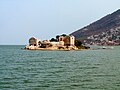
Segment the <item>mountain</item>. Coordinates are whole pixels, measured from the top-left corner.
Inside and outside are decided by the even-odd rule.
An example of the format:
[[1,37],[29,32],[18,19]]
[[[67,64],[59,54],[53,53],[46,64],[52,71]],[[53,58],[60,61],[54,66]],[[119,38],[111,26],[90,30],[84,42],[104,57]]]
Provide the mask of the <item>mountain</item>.
[[86,44],[97,45],[120,45],[120,9],[118,10],[113,13],[106,16],[95,22],[94,22],[91,24],[87,26],[72,33],[70,34],[73,35],[78,39],[82,41],[82,42]]

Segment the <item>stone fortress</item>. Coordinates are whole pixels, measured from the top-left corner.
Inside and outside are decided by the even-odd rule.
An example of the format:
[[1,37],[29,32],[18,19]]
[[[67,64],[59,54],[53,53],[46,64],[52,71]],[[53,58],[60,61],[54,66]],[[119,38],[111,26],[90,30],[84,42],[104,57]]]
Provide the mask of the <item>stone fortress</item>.
[[25,49],[30,50],[77,50],[78,49],[75,45],[75,37],[71,35],[59,35],[61,36],[56,36],[56,39],[54,40],[43,40],[43,41],[37,38],[33,37],[32,36],[29,40],[29,45],[26,46]]

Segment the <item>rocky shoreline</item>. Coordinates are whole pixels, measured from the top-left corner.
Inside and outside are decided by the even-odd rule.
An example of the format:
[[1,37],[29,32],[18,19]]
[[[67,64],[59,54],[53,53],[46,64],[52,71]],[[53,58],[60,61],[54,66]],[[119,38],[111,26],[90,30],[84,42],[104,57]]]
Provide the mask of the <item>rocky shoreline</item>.
[[76,46],[68,47],[54,47],[42,48],[34,46],[26,46],[26,47],[22,49],[27,50],[67,50],[65,51],[74,50],[79,50]]
[[72,48],[68,47],[70,48],[66,48],[62,49],[64,48],[60,49],[56,47],[57,48],[40,48],[36,47],[32,48],[25,48],[27,47],[21,49],[26,50],[36,50],[49,51],[71,51],[75,50],[73,51],[84,50],[91,50],[89,49],[93,50],[90,48],[84,48],[86,47],[82,48],[78,48],[76,47]]

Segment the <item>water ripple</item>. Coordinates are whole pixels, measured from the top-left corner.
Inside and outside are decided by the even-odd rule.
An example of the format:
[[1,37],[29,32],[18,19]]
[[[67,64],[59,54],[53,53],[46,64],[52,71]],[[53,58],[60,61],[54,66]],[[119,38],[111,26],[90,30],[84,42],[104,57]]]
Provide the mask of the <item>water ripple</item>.
[[0,54],[0,90],[120,90],[120,78],[119,80],[120,74],[120,65],[119,54],[120,52],[119,47],[115,47],[115,50],[90,50],[72,51],[68,52],[64,51],[28,51],[19,49],[23,46],[0,46],[1,53]]

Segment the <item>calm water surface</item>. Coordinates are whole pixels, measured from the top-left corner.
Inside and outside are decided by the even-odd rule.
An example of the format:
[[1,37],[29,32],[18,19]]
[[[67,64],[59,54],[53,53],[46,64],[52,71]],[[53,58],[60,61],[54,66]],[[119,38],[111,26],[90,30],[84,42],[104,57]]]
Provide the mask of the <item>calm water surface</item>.
[[0,90],[120,90],[120,46],[114,47],[114,49],[110,50],[91,50],[71,51],[39,51],[35,50],[31,51],[27,50],[20,50],[25,46],[2,46],[1,44],[0,49]]

